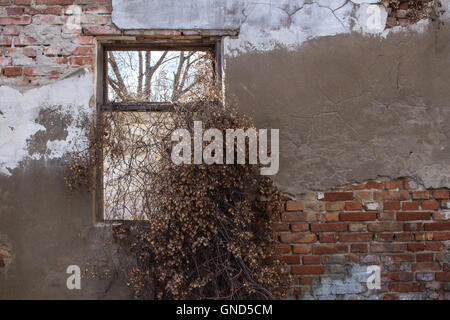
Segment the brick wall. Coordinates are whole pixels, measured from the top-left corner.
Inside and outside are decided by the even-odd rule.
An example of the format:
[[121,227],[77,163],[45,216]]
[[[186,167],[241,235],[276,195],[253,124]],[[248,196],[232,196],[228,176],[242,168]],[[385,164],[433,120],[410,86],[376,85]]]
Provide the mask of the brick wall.
[[[448,190],[422,190],[415,181],[408,180],[381,180],[367,182],[361,185],[351,185],[326,192],[311,193],[298,197],[298,202],[285,197],[285,212],[281,215],[278,229],[280,242],[278,250],[283,260],[288,264],[295,283],[292,295],[301,298],[329,299],[342,298],[348,299],[367,298],[390,299],[450,299],[450,252],[450,194]],[[366,268],[371,265],[381,266],[381,290],[368,290],[366,284],[367,277]]]
[[93,35],[100,34],[116,34],[117,30],[111,24],[110,14],[112,10],[111,5],[111,0],[0,0],[0,85],[23,86],[39,86],[62,78],[82,67],[87,66],[91,67],[93,62]]
[[[291,295],[303,298],[348,298],[375,297],[387,299],[405,298],[450,299],[449,287],[450,199],[449,190],[419,190],[417,183],[408,180],[388,181],[369,181],[360,186],[348,186],[324,193],[313,192],[297,197],[296,201],[286,198],[285,211],[280,218],[278,228],[280,241],[279,252],[287,263],[296,282]],[[111,24],[111,0],[0,0],[0,85],[35,87],[61,79],[82,67],[92,67],[94,60],[94,36],[122,35],[152,38],[180,38],[196,40],[200,37],[196,32],[140,30],[119,31]],[[365,287],[365,268],[369,265],[379,265],[382,269],[382,289],[372,292]],[[0,268],[4,268],[10,260],[9,254],[4,249],[0,254]]]

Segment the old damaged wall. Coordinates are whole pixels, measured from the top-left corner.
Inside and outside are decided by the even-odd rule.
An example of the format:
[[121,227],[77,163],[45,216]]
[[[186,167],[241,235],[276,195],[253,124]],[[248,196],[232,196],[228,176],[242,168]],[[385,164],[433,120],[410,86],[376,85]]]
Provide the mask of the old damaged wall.
[[[280,128],[280,171],[274,178],[281,189],[289,195],[278,228],[280,245],[277,252],[289,266],[295,281],[291,296],[304,299],[449,299],[450,226],[447,202],[450,183],[450,90],[450,28],[447,24],[449,13],[439,14],[434,23],[426,19],[413,23],[405,18],[406,6],[401,11],[391,12],[373,1],[303,1],[293,2],[272,1],[255,4],[246,12],[238,39],[225,40],[226,60],[226,90],[228,101],[254,117],[257,128]],[[373,265],[381,267],[381,289],[367,290],[367,267]],[[382,27],[367,29],[369,8],[380,8]],[[442,2],[445,9],[449,8],[449,2]],[[433,191],[426,188],[441,188]]]
[[[64,155],[87,145],[87,124],[94,111],[95,37],[122,36],[151,39],[197,39],[209,35],[240,32],[238,37],[224,38],[226,99],[255,119],[258,128],[280,128],[280,172],[274,179],[286,194],[285,212],[280,217],[280,253],[289,264],[296,282],[291,297],[320,299],[375,298],[407,298],[448,299],[448,224],[449,150],[449,27],[438,22],[448,20],[448,14],[440,15],[433,11],[434,23],[429,18],[412,24],[399,12],[395,14],[373,0],[272,0],[268,1],[218,0],[185,1],[183,10],[163,5],[159,0],[134,1],[108,0],[0,0],[0,298],[131,298],[119,271],[106,281],[84,276],[81,290],[67,290],[65,270],[71,264],[113,269],[119,257],[116,246],[102,246],[110,236],[93,221],[91,197],[86,193],[70,195],[64,183]],[[365,265],[382,265],[383,291],[373,293],[363,290]],[[450,9],[450,2],[445,0],[442,8]],[[375,23],[371,18],[374,11],[379,15]]]

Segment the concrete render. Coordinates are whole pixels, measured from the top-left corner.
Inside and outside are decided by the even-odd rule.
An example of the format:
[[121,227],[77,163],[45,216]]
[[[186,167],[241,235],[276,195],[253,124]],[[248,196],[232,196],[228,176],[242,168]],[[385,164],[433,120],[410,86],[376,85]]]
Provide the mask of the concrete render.
[[[283,39],[268,50],[260,50],[265,43],[258,33],[246,33],[244,27],[241,39],[227,39],[226,74],[226,90],[228,102],[254,118],[257,128],[280,128],[280,172],[274,178],[281,190],[295,195],[314,190],[323,191],[337,186],[383,176],[394,178],[405,176],[412,177],[425,187],[450,187],[449,139],[450,131],[450,27],[429,23],[419,32],[415,29],[390,32],[383,37],[365,35],[352,29],[309,34],[305,37]],[[65,112],[81,101],[85,109],[91,103],[94,92],[91,74],[70,76],[54,88],[66,88],[56,92],[48,86],[33,90],[32,114],[24,107],[23,118],[4,120],[21,128],[13,140],[5,139],[7,131],[0,138],[0,146],[12,151],[8,167],[1,167],[0,184],[0,249],[12,253],[5,268],[0,270],[0,299],[54,298],[59,299],[88,299],[133,298],[119,266],[126,258],[115,245],[104,246],[111,236],[103,227],[93,222],[92,198],[89,194],[70,194],[64,183],[65,167],[62,160],[63,151],[70,151],[74,133],[84,137],[86,132],[78,118]],[[317,291],[331,297],[349,283],[357,294],[359,280],[350,273],[343,279],[324,283]],[[73,264],[90,271],[82,276],[82,290],[68,290],[66,286],[66,267]],[[74,99],[74,105],[66,100],[77,81],[87,81],[82,86],[90,89]],[[104,279],[92,278],[93,265],[100,272],[109,268],[111,276]],[[5,98],[0,100],[0,121],[7,115]],[[288,29],[278,32],[277,25],[270,25],[270,37],[276,37]],[[28,105],[27,90],[21,87],[23,103]],[[248,42],[254,34],[257,39],[253,48]],[[48,110],[56,110],[51,117],[44,116]],[[45,95],[51,96],[51,104],[46,103]],[[1,87],[10,93],[12,89]]]

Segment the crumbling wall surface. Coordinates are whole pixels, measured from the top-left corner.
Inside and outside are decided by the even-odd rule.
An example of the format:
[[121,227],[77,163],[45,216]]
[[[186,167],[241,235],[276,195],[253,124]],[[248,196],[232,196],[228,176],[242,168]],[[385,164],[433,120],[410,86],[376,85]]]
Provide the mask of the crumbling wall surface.
[[[83,28],[95,28],[101,32],[109,28],[111,7],[109,1],[34,0],[26,1],[0,0],[0,224],[0,299],[93,299],[128,298],[132,296],[124,281],[122,272],[114,269],[121,256],[105,228],[94,225],[91,195],[82,193],[71,195],[64,182],[65,167],[64,159],[68,152],[82,150],[88,146],[90,123],[95,106],[94,102],[93,36],[83,32]],[[69,290],[66,284],[69,275],[65,272],[70,264],[81,267],[81,290]]]
[[[280,242],[277,250],[281,258],[289,265],[293,281],[291,296],[306,299],[450,299],[450,252],[450,225],[449,218],[450,192],[444,189],[431,191],[426,190],[416,181],[408,179],[391,180],[384,178],[365,182],[361,184],[351,184],[332,189],[328,192],[309,192],[293,198],[285,197],[284,212],[280,217],[280,222],[277,226]],[[374,267],[379,269],[379,278],[370,278]]]

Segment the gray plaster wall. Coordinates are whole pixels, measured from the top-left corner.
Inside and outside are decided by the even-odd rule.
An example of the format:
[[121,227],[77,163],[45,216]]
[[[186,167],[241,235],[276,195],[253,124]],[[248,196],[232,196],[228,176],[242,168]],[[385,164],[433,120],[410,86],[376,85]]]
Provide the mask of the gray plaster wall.
[[258,128],[280,128],[280,170],[275,179],[283,190],[294,194],[309,190],[324,190],[341,185],[381,176],[388,176],[393,178],[406,176],[416,178],[427,188],[450,186],[450,27],[431,25],[423,32],[401,32],[388,35],[386,39],[376,39],[355,34],[319,38],[309,42],[296,50],[280,49],[263,53],[256,52],[243,54],[227,60],[227,91],[230,102],[235,104],[244,112],[254,117]]
[[[226,66],[225,75],[227,101],[253,117],[258,128],[280,128],[280,173],[274,177],[282,190],[294,194],[310,190],[326,190],[341,185],[381,176],[399,177],[408,176],[418,180],[426,187],[450,187],[449,141],[450,133],[450,28],[448,24],[438,27],[438,23],[420,23],[410,28],[366,30],[360,2],[374,2],[341,0],[325,1],[227,1],[223,7],[214,1],[187,1],[178,9],[164,1],[119,1],[113,0],[113,23],[122,28],[175,29],[218,28],[241,28],[238,39],[225,39]],[[0,299],[12,298],[103,299],[132,297],[119,269],[114,269],[121,259],[116,246],[103,246],[111,239],[107,231],[93,222],[92,198],[89,194],[70,194],[64,182],[64,154],[74,150],[77,142],[83,141],[86,133],[80,126],[84,114],[79,110],[93,110],[94,76],[88,75],[74,76],[37,89],[21,87],[21,92],[6,86],[1,87],[0,112],[0,151],[0,250],[6,250],[12,255],[0,271]],[[81,291],[66,289],[66,268],[73,263],[84,269],[93,265],[111,270],[112,276],[107,279],[92,278],[90,274],[84,276]],[[147,6],[145,10],[135,10],[139,5]]]

